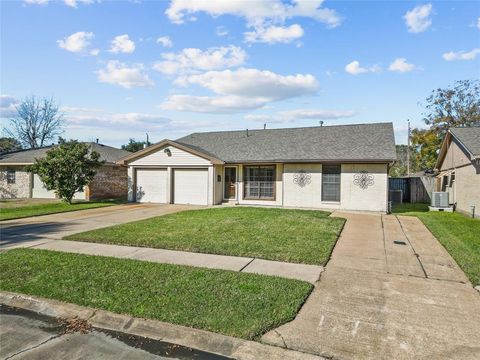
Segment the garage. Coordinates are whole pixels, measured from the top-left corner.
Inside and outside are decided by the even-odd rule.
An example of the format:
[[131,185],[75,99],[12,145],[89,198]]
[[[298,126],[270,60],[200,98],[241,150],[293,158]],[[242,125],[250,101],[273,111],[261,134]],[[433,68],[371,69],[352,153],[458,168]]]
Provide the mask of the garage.
[[[56,197],[55,193],[56,192],[47,190],[44,185],[40,178],[37,174],[34,174],[33,177],[32,198],[47,199],[55,199]],[[84,191],[80,192],[76,192],[74,195],[73,199],[78,200],[84,200],[86,199],[86,195]]]
[[174,169],[174,180],[173,184],[174,190],[174,197],[173,202],[176,204],[185,204],[208,205],[208,169]]
[[33,177],[32,198],[39,198],[52,199],[56,198],[55,193],[54,191],[50,191],[45,188],[43,183],[40,178],[37,174],[34,174]]
[[167,173],[166,169],[136,169],[136,202],[167,203]]

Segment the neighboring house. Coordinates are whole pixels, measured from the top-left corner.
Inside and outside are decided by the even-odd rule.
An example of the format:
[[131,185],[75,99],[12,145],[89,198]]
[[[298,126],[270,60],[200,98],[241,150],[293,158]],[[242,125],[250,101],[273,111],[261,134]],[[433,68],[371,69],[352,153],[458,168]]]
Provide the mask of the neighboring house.
[[396,159],[393,128],[391,123],[370,124],[259,130],[253,130],[195,133],[174,141],[164,140],[130,155],[118,162],[129,166],[129,201],[144,202],[212,205],[227,202],[238,204],[264,205],[326,209],[364,210],[385,212],[387,208],[388,166]]
[[[54,191],[48,191],[45,187],[39,176],[26,171],[26,166],[34,163],[35,159],[44,157],[46,153],[52,146],[34,149],[24,150],[2,154],[0,156],[0,198],[56,198]],[[83,191],[76,194],[74,199],[82,199],[86,200],[114,198],[126,198],[127,192],[127,168],[116,163],[117,160],[131,153],[127,151],[96,143],[88,143],[92,149],[100,154],[100,160],[105,161],[103,165],[99,168],[92,182]]]
[[456,206],[456,210],[467,214],[471,214],[471,206],[475,206],[476,210],[476,216],[480,216],[480,127],[466,127],[462,128],[451,128],[447,133],[442,144],[435,168],[439,171],[436,185],[437,191],[445,191],[449,193],[449,203]]

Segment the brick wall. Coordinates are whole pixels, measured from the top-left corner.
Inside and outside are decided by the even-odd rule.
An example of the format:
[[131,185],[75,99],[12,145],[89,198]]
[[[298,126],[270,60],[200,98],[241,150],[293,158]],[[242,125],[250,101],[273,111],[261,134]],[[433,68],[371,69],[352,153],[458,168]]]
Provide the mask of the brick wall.
[[[30,173],[26,172],[24,168],[19,166],[13,167],[5,167],[1,166],[0,169],[0,198],[4,199],[15,198],[30,198],[30,189],[31,177]],[[7,184],[7,169],[15,169],[15,184]]]
[[107,199],[112,198],[123,199],[127,199],[128,186],[127,167],[120,166],[103,165],[97,172],[93,180],[89,185],[87,191],[87,196],[90,200],[97,199]]

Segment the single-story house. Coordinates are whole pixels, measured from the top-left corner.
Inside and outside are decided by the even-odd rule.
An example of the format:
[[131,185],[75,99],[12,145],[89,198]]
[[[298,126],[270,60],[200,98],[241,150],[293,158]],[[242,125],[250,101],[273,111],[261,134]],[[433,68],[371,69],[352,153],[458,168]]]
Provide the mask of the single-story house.
[[129,191],[128,197],[130,201],[145,202],[212,205],[225,203],[328,209],[364,210],[386,212],[388,195],[388,168],[396,158],[393,127],[391,123],[370,124],[274,129],[194,133],[176,140],[164,140],[121,159],[119,163],[128,165]]
[[436,191],[445,191],[449,193],[449,203],[455,206],[456,210],[467,214],[471,214],[471,206],[475,206],[476,217],[480,217],[480,127],[465,127],[461,128],[452,128],[447,132],[440,149],[439,154],[435,168],[440,172],[437,174]]
[[[33,149],[22,150],[3,154],[0,155],[0,198],[4,199],[13,198],[56,198],[55,192],[47,190],[38,175],[27,172],[25,167],[34,163],[35,159],[44,157],[47,151],[55,145]],[[99,168],[92,182],[85,187],[84,191],[79,192],[75,195],[75,199],[91,200],[96,199],[119,198],[126,198],[127,190],[127,167],[117,164],[117,160],[131,153],[127,151],[96,143],[89,143],[91,150],[99,152],[101,161],[104,161],[103,165]]]

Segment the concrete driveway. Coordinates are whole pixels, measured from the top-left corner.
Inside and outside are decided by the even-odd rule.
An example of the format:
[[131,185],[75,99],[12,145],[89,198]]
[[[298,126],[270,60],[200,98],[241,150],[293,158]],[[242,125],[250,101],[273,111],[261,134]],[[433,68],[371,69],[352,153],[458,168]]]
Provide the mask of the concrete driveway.
[[294,320],[264,335],[263,342],[323,356],[344,359],[480,359],[480,296],[448,253],[417,218],[387,215],[336,213],[333,215],[347,218],[347,222],[324,273],[308,300]]
[[4,249],[22,246],[39,245],[47,239],[58,239],[71,234],[115,225],[154,217],[186,210],[203,208],[201,206],[187,205],[143,204],[125,204],[107,207],[75,211],[6,221],[0,222],[1,230],[0,248]]

